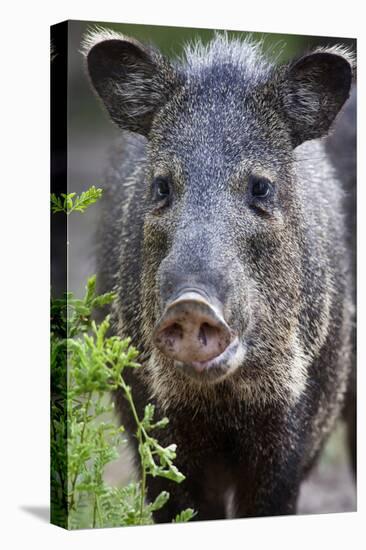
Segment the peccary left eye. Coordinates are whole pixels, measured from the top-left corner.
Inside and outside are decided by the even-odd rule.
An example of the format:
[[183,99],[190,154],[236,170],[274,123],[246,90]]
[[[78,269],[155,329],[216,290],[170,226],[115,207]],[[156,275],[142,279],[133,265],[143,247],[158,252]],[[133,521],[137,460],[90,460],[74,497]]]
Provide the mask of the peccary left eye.
[[249,182],[251,195],[255,198],[261,199],[265,199],[269,197],[271,193],[273,188],[271,182],[267,178],[261,177],[252,176]]
[[153,192],[153,197],[155,201],[161,201],[166,200],[169,198],[170,194],[170,183],[168,179],[163,177],[156,177],[153,181],[153,186],[152,184]]

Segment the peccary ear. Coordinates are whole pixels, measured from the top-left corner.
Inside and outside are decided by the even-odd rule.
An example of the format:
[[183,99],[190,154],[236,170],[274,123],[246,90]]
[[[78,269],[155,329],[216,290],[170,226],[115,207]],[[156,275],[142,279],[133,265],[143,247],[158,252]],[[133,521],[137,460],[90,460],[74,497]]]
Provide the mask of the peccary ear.
[[289,65],[285,73],[284,87],[282,92],[283,106],[290,129],[291,138],[294,147],[307,140],[318,138],[326,134],[339,111],[349,95],[352,79],[353,57],[341,48],[334,47],[327,50],[318,50],[303,57]]
[[93,86],[102,100],[112,119],[120,128],[136,132],[147,136],[150,130],[153,118],[160,107],[166,103],[178,82],[174,69],[158,51],[145,47],[136,40],[111,31],[102,29],[86,35],[83,45],[83,52],[86,58],[88,72]]

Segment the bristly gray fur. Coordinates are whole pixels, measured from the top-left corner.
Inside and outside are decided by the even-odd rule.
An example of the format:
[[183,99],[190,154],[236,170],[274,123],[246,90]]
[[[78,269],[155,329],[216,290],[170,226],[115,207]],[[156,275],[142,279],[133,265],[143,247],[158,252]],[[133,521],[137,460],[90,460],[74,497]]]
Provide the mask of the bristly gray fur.
[[189,75],[198,76],[214,66],[231,67],[235,69],[243,71],[247,74],[253,76],[255,80],[261,75],[268,78],[268,74],[273,70],[273,65],[262,55],[263,51],[263,43],[258,41],[254,42],[250,37],[242,40],[238,39],[230,39],[227,33],[216,33],[214,39],[206,45],[199,40],[189,43],[185,46],[183,55],[180,63],[185,72]]
[[[230,40],[226,34],[217,34],[209,44],[188,45],[181,58],[170,62],[155,48],[108,30],[98,29],[87,34],[82,48],[91,82],[113,120],[124,132],[112,155],[106,179],[103,213],[99,232],[98,273],[100,290],[116,289],[118,297],[111,310],[114,333],[131,337],[141,352],[142,369],[128,375],[141,416],[145,402],[152,399],[158,415],[167,414],[171,423],[160,435],[163,444],[178,443],[178,465],[188,478],[181,486],[168,487],[159,478],[152,481],[149,492],[152,498],[166,487],[171,494],[170,504],[155,516],[158,521],[166,521],[187,506],[198,509],[197,519],[215,519],[235,512],[236,517],[295,513],[300,482],[312,465],[342,408],[354,359],[353,333],[354,317],[354,266],[348,233],[354,213],[354,202],[346,202],[343,185],[347,178],[342,163],[332,164],[325,139],[332,130],[342,137],[342,121],[336,122],[350,91],[355,62],[352,53],[341,46],[317,49],[281,66],[266,59],[260,46],[248,40]],[[192,378],[156,348],[151,335],[175,288],[192,281],[211,288],[224,307],[225,319],[245,345],[245,353],[219,378]],[[268,200],[254,204],[249,187],[252,175],[270,180],[274,191]],[[154,179],[159,176],[170,180],[172,200],[163,206],[155,203],[153,191]],[[135,427],[122,395],[116,394],[117,407],[130,434]],[[227,500],[228,487],[236,499]]]

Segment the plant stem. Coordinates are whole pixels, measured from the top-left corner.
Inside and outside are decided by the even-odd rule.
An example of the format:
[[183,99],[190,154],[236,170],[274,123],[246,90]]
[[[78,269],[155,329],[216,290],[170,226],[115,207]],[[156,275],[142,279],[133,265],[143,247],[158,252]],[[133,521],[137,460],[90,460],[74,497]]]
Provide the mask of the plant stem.
[[98,517],[99,523],[99,527],[103,527],[102,517],[100,508],[98,495],[96,495],[96,505]]
[[95,528],[96,526],[96,520],[97,504],[97,495],[95,494],[94,504],[93,511],[93,522],[92,527]]
[[[84,411],[83,421],[83,425],[80,437],[80,443],[82,444],[84,441],[84,435],[87,423],[88,414],[88,410],[89,408],[92,395],[92,391],[90,391],[87,398],[86,405]],[[75,487],[77,479],[79,473],[80,472],[76,471],[72,482],[71,489],[70,505],[69,507],[70,511],[73,507],[75,503]]]
[[[143,438],[148,439],[148,436],[140,421],[133,401],[130,389],[126,384],[120,375],[120,382],[121,386],[130,405],[131,410],[137,426],[137,430],[136,434],[139,442],[139,447],[143,446]],[[142,459],[141,464],[142,468],[141,481],[140,511],[140,523],[142,523],[143,514],[145,498],[146,488],[146,469]]]
[[[142,463],[142,475],[141,486],[140,505],[140,523],[142,524],[143,513],[144,507],[146,488],[146,469],[144,465]],[[142,443],[142,438],[141,436],[141,442],[139,443]]]

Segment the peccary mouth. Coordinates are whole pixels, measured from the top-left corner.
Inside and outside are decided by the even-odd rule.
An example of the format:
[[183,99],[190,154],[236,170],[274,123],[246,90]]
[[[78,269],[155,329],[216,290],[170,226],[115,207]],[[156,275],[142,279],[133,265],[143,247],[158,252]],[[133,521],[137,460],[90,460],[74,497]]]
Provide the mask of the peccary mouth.
[[246,346],[236,337],[231,343],[219,356],[207,361],[194,361],[190,363],[183,363],[175,360],[175,366],[191,377],[200,382],[210,383],[219,382],[235,371],[244,361],[246,353]]

